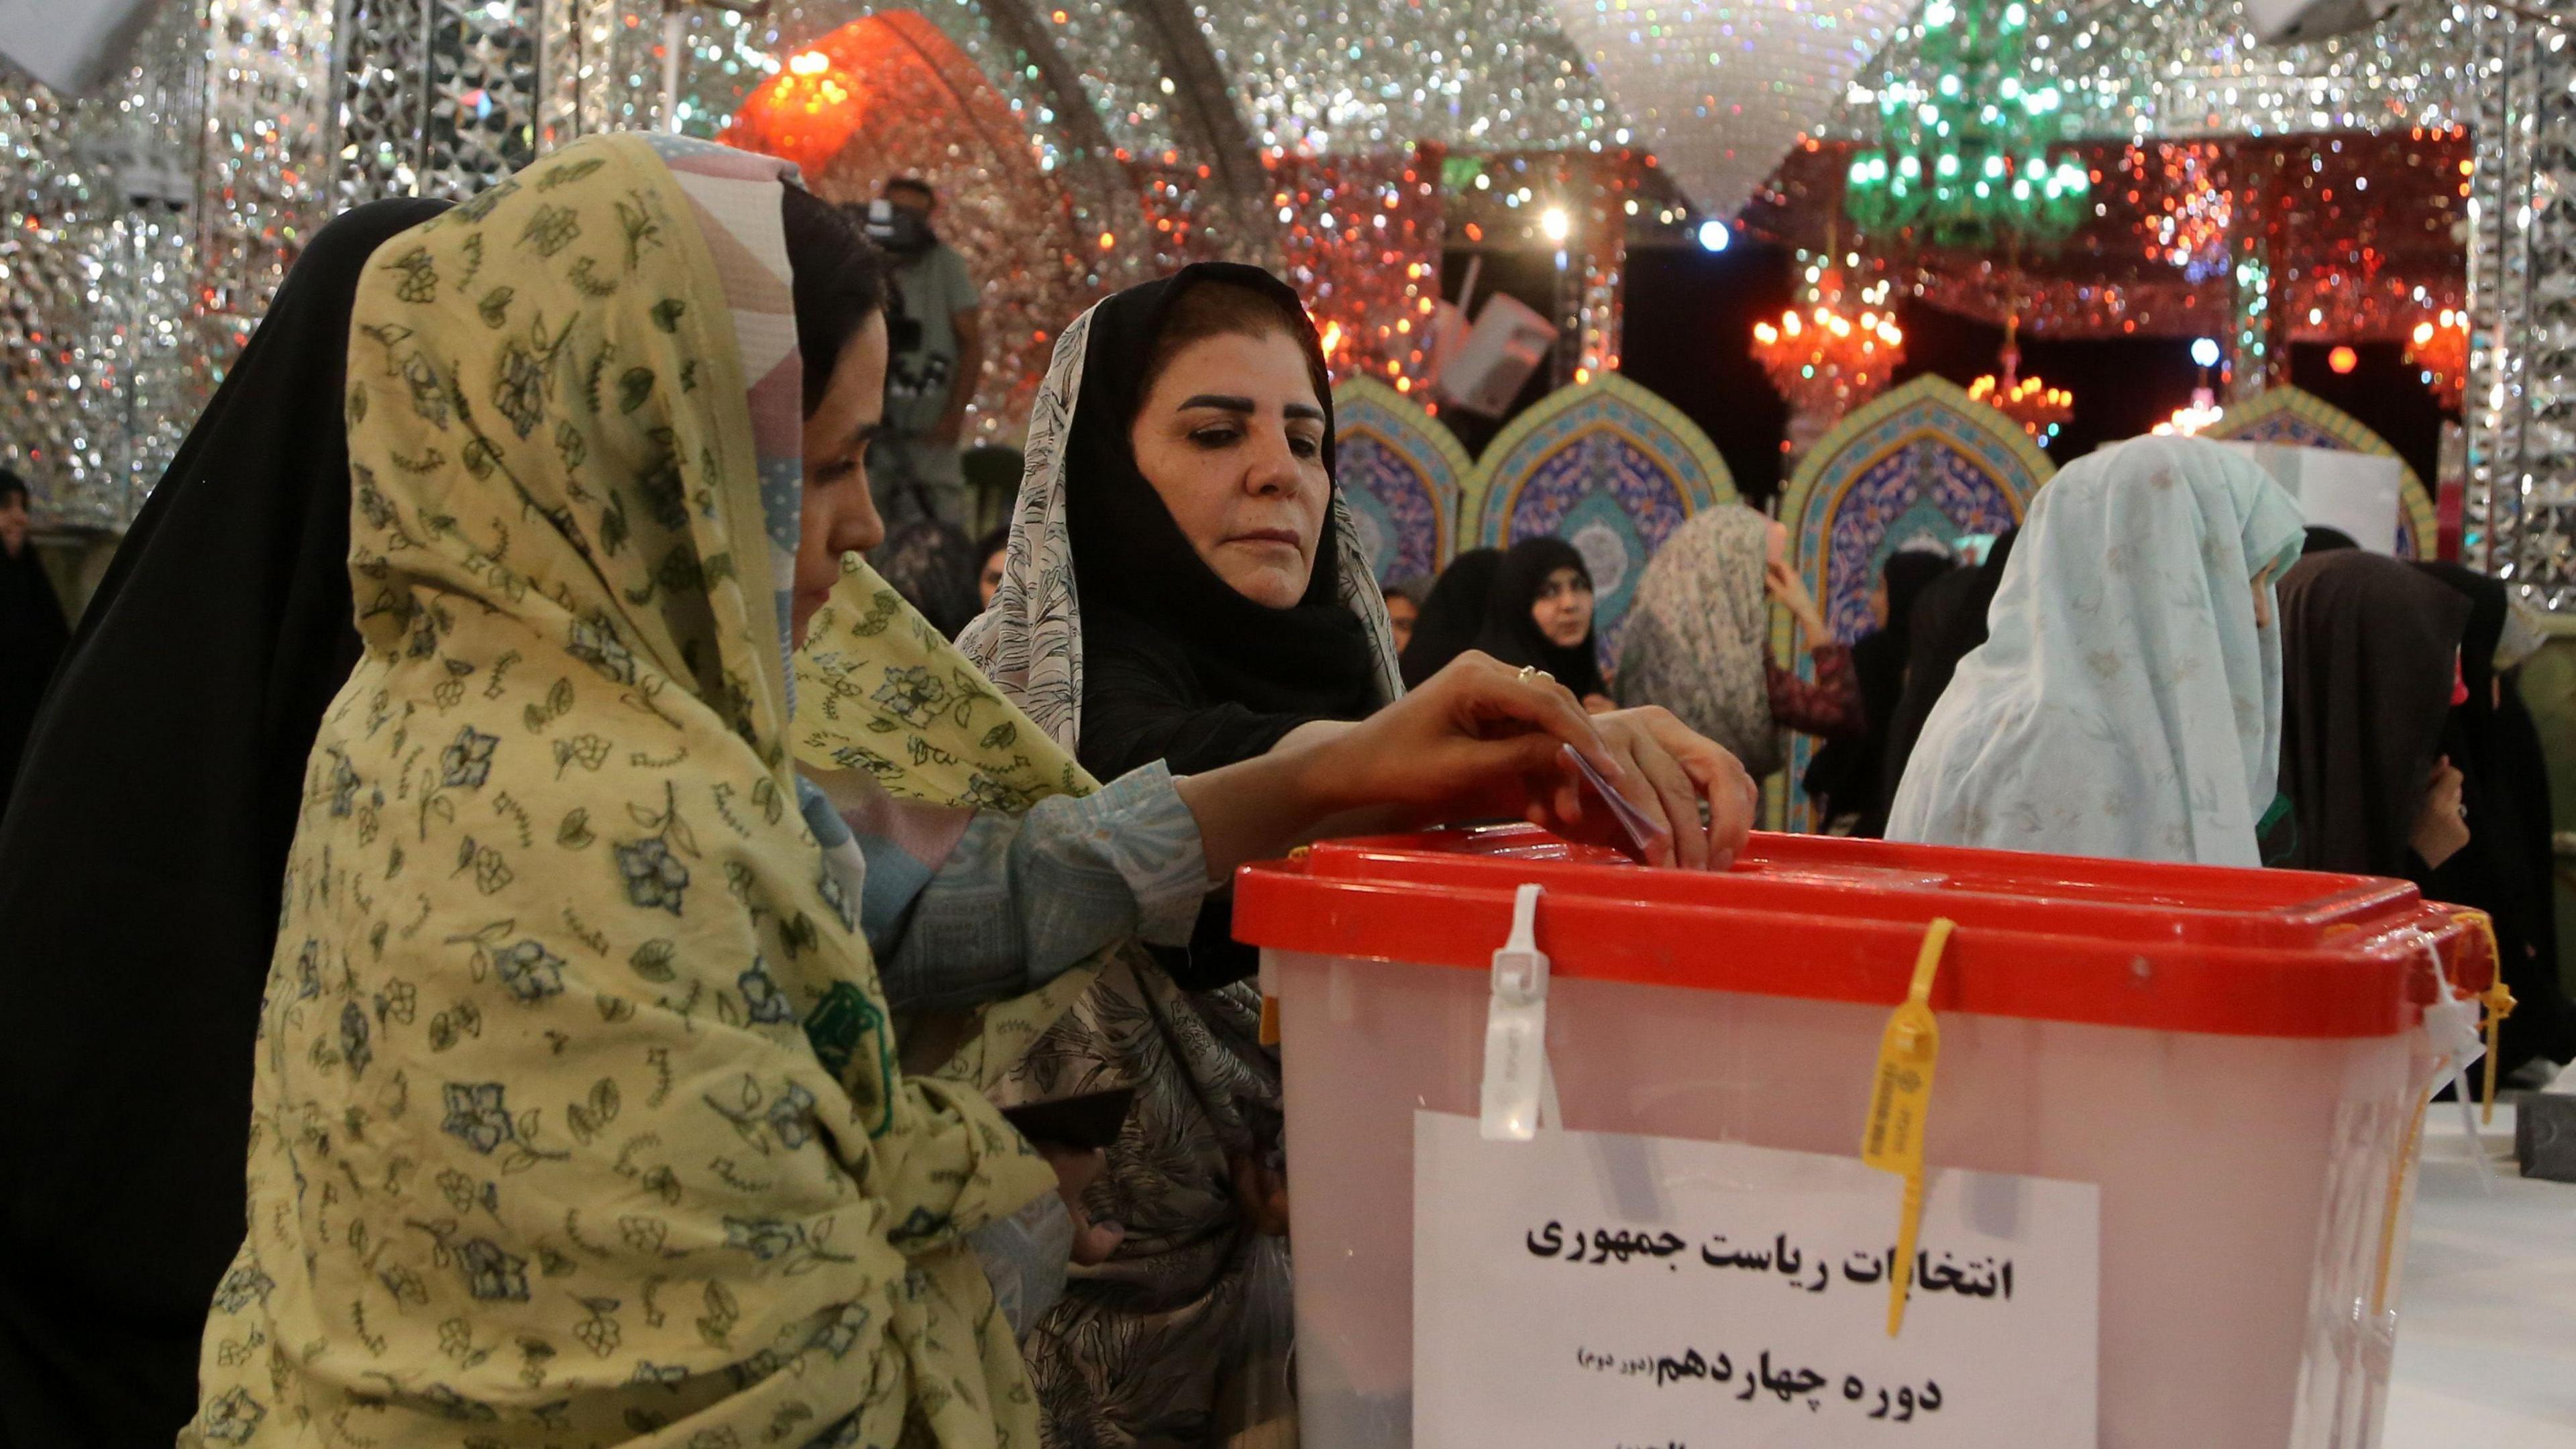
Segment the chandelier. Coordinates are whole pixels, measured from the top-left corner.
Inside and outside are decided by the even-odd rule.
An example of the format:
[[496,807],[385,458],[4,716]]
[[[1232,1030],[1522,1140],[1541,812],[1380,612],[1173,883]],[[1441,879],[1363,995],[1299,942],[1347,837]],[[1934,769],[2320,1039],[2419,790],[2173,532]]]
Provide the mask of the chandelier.
[[2019,425],[2027,435],[2043,445],[2051,441],[2073,414],[2072,391],[2048,386],[2040,377],[2019,378],[2017,372],[2020,356],[2017,345],[2018,311],[2007,314],[2005,341],[1999,357],[2000,373],[1979,376],[1968,388],[1969,399],[1991,406]]
[[2446,410],[2462,406],[2467,356],[2467,318],[2465,312],[2444,307],[2436,318],[2417,322],[2405,348],[2406,361],[2420,369],[2421,378],[2434,392]]
[[1753,353],[1793,413],[1828,420],[1837,418],[1885,387],[1903,355],[1903,335],[1885,301],[1886,283],[1862,292],[1865,308],[1854,317],[1844,306],[1840,271],[1824,271],[1808,308],[1788,308],[1776,324],[1766,321],[1755,323]]
[[2023,74],[2031,14],[2024,0],[1928,0],[1918,24],[1922,70],[1932,78],[1891,81],[1879,91],[1880,145],[1857,152],[1846,175],[1848,212],[1866,230],[1880,234],[1911,230],[1919,242],[1942,248],[1997,249],[2008,240],[2049,247],[2064,239],[2089,213],[2090,174],[2071,154],[2050,154],[2063,132],[2063,94],[2055,83],[2029,84]]
[[2194,389],[2190,404],[2175,411],[2167,421],[2156,424],[2152,431],[2158,435],[2196,435],[2218,422],[2224,416],[2224,409],[2216,404],[2213,390],[2205,385]]
[[2072,415],[2073,401],[2071,391],[2046,385],[2038,376],[2016,380],[2008,369],[2001,379],[1991,374],[1978,377],[1967,390],[1970,399],[1990,405],[2018,424],[2024,432],[2043,444],[2052,440]]

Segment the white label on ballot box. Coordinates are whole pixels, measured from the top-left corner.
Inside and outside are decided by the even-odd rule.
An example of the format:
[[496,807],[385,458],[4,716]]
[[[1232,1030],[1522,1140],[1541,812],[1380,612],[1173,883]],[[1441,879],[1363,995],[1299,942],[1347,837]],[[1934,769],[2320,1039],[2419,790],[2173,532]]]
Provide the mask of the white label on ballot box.
[[2099,1194],[2095,1185],[1953,1170],[1930,1176],[1917,1273],[1900,1338],[1889,1339],[1887,1274],[1903,1184],[1850,1158],[1639,1135],[1543,1131],[1531,1142],[1484,1141],[1476,1118],[1421,1110],[1416,1116],[1413,1442],[1418,1449],[1543,1445],[1548,1449],[1775,1449],[2029,1445],[2084,1449],[2095,1441]]

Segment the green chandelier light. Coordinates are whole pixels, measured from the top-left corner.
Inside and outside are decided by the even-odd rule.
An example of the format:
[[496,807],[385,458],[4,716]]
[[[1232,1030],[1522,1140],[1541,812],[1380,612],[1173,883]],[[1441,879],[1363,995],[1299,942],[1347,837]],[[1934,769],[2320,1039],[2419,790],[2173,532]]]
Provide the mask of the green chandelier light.
[[1855,154],[1847,174],[1847,212],[1867,232],[1884,239],[1911,228],[1917,245],[1985,250],[2013,243],[2045,250],[2066,238],[2089,212],[2090,181],[2086,169],[2070,152],[2050,150],[2062,135],[2063,94],[2054,83],[2029,84],[2022,70],[2032,14],[2023,0],[1997,6],[1974,0],[1929,0],[1920,16],[1922,68],[1914,79],[1889,78],[1879,93],[1881,143]]

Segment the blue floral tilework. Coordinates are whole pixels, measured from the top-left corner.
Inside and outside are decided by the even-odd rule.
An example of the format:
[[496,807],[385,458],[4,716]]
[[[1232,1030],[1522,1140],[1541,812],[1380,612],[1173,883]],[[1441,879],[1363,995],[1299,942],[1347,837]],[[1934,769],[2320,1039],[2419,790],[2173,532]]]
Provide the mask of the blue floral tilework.
[[1499,546],[1538,536],[1562,536],[1582,553],[1596,585],[1596,646],[1605,670],[1614,665],[1634,591],[1654,551],[1689,516],[1732,488],[1731,479],[1711,479],[1696,450],[1661,419],[1619,390],[1591,390],[1486,461],[1489,475],[1480,532],[1485,542]]
[[1418,462],[1402,452],[1392,440],[1374,430],[1342,430],[1336,437],[1338,478],[1360,540],[1380,584],[1392,583],[1435,572],[1440,550],[1441,519],[1433,481]]
[[1437,572],[1455,551],[1455,537],[1470,460],[1444,426],[1425,413],[1419,402],[1369,378],[1346,380],[1334,390],[1337,474],[1358,541],[1381,585]]

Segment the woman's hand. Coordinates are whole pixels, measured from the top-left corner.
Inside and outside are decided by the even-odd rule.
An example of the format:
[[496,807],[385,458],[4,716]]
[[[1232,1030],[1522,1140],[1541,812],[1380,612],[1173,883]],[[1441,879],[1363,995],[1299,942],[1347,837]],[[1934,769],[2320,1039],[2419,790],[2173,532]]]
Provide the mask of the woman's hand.
[[1368,820],[1370,830],[1396,829],[1431,820],[1527,815],[1534,801],[1552,801],[1573,775],[1559,751],[1574,749],[1644,811],[1653,787],[1636,777],[1594,729],[1579,700],[1542,673],[1521,671],[1470,650],[1408,695],[1361,722],[1304,726],[1263,756],[1174,781],[1198,826],[1211,881],[1222,882],[1242,863],[1279,856],[1321,823],[1341,817]]
[[[1651,795],[1637,801],[1646,816],[1662,828],[1663,848],[1648,847],[1651,863],[1692,869],[1727,869],[1746,844],[1759,800],[1759,788],[1733,753],[1693,731],[1659,705],[1598,714],[1591,722],[1636,778],[1650,787]],[[1566,788],[1553,803],[1559,816],[1580,819],[1579,797]]]
[[[1593,730],[1621,769],[1602,773],[1656,829],[1655,837],[1642,842],[1649,863],[1691,869],[1728,868],[1746,843],[1759,799],[1759,788],[1732,753],[1695,732],[1662,707],[1623,710],[1595,708],[1593,699],[1578,700],[1543,674],[1521,675],[1480,655],[1470,653],[1456,683],[1469,691],[1500,682],[1509,700],[1523,698],[1520,692],[1541,687],[1586,711]],[[1582,783],[1551,759],[1555,777],[1550,788],[1543,772],[1524,773],[1525,802],[1503,801],[1495,813],[1520,813],[1537,823],[1578,839],[1606,839],[1611,821],[1586,817]],[[1601,758],[1585,751],[1598,768]]]
[[1075,1227],[1071,1261],[1080,1266],[1093,1266],[1106,1262],[1125,1235],[1123,1227],[1112,1223],[1092,1224],[1081,1201],[1083,1192],[1105,1172],[1105,1152],[1095,1149],[1085,1150],[1038,1142],[1035,1148],[1057,1173],[1058,1193]]
[[1644,808],[1645,784],[1628,778],[1627,764],[1606,744],[1577,697],[1545,673],[1519,670],[1471,649],[1415,690],[1363,721],[1317,741],[1301,755],[1309,794],[1328,803],[1327,814],[1365,807],[1401,806],[1424,812],[1523,813],[1522,800],[1551,798],[1569,775],[1557,752],[1570,746]]
[[2410,846],[2429,868],[2437,869],[2471,841],[2462,795],[2463,774],[2444,757],[2439,760],[2428,782],[2410,836]]
[[1833,641],[1817,601],[1791,564],[1783,560],[1767,563],[1765,578],[1766,592],[1792,614],[1804,630],[1810,649]]
[[[1264,756],[1175,782],[1199,827],[1211,879],[1221,882],[1246,861],[1276,857],[1321,822],[1367,811],[1373,830],[1478,817],[1519,816],[1581,838],[1600,839],[1614,825],[1601,807],[1584,810],[1577,774],[1561,756],[1571,748],[1660,831],[1643,845],[1650,863],[1698,866],[1729,863],[1743,844],[1753,810],[1754,788],[1735,758],[1659,709],[1615,712],[1595,719],[1569,690],[1541,672],[1519,670],[1470,650],[1411,693],[1362,722],[1303,730]],[[1711,818],[1700,823],[1703,798]]]

